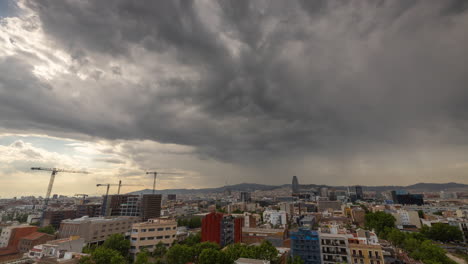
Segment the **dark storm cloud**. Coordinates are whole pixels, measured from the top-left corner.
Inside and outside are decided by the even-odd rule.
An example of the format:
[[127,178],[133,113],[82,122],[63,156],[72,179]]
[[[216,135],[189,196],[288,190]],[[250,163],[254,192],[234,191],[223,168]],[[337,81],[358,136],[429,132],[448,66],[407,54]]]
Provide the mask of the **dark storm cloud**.
[[[81,98],[71,102],[62,102],[47,84],[33,76],[25,58],[10,58],[2,61],[0,75],[1,125],[14,128],[25,123],[35,127],[53,127],[57,130],[68,130],[104,138],[145,139],[195,146],[202,155],[228,160],[243,160],[251,158],[322,152],[337,153],[378,147],[383,143],[403,147],[417,138],[425,137],[446,143],[467,144],[462,136],[466,131],[468,88],[468,48],[468,10],[463,1],[225,1],[214,2],[172,1],[53,1],[44,0],[26,2],[38,15],[47,36],[76,60],[78,68],[86,68],[95,57],[122,60],[124,65],[112,66],[108,73],[97,71],[91,84],[95,89],[81,91]],[[145,55],[134,53],[136,49],[170,58],[175,64],[171,71],[177,73],[180,65],[190,69],[197,78],[187,78],[179,73],[168,77],[158,72],[151,74],[143,73]],[[141,67],[142,73],[137,82],[106,82],[106,74],[128,77],[127,65]],[[12,71],[25,76],[15,79]]]

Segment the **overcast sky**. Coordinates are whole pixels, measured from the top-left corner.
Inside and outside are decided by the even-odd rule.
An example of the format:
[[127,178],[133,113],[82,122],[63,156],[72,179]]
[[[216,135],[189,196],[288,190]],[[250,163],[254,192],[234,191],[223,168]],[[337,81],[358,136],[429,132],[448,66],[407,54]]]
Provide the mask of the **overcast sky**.
[[102,193],[94,184],[121,181],[130,184],[142,184],[142,187],[126,187],[125,191],[149,187],[152,179],[143,173],[149,169],[183,173],[179,176],[161,175],[157,188],[190,188],[213,187],[244,182],[271,184],[289,183],[295,174],[301,183],[341,185],[405,185],[420,182],[468,182],[468,1],[436,0],[412,1],[307,1],[221,1],[35,0],[2,0],[0,6],[0,196],[44,195],[50,173],[29,171],[30,166],[49,166],[90,170],[90,175],[62,174],[57,177],[53,194]]

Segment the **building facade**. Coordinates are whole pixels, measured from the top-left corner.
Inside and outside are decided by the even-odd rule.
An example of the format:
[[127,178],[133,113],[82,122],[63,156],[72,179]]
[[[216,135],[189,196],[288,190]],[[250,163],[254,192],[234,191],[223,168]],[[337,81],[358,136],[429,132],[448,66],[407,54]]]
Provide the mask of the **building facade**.
[[208,241],[216,243],[223,247],[230,244],[235,243],[241,242],[242,236],[243,218],[235,218],[230,215],[224,215],[221,213],[211,212],[205,216],[202,220],[202,231],[201,229],[202,242]]
[[344,263],[350,263],[348,243],[348,239],[346,235],[336,234],[320,233],[320,242],[322,261],[323,264]]
[[59,231],[59,238],[68,238],[72,236],[77,236],[82,237],[87,244],[97,244],[101,243],[110,236],[114,234],[120,234],[124,235],[131,230],[132,225],[140,221],[140,217],[127,217],[123,216],[117,217],[96,217],[92,218],[84,216],[86,217],[62,221]]
[[320,240],[318,232],[311,230],[307,228],[301,228],[295,232],[291,232],[290,239],[291,237],[291,256],[294,257],[298,256],[303,260],[304,264],[320,264],[321,262],[320,244]]
[[130,237],[131,245],[130,254],[136,254],[145,248],[149,251],[153,251],[156,245],[161,242],[168,248],[176,239],[177,227],[177,222],[173,219],[166,219],[161,218],[157,219],[150,219],[146,222],[136,223],[132,225],[132,229]]

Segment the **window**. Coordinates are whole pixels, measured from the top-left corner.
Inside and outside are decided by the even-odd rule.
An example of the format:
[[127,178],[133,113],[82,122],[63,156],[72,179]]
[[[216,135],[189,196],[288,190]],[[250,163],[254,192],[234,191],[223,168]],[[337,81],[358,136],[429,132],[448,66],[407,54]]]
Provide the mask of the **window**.
[[137,233],[138,233],[138,229],[132,229],[132,232]]
[[131,240],[133,241],[137,241],[137,238],[132,237]]
[[[368,251],[369,258],[370,257],[372,257],[372,251]],[[371,264],[373,264],[372,262]]]
[[154,232],[156,230],[153,228],[147,230],[150,232]]
[[140,241],[142,241],[146,240],[146,237],[142,237],[141,236]]
[[170,238],[170,235],[165,236],[165,240],[166,239]]
[[176,226],[175,227],[174,225],[173,230],[176,230]]
[[172,235],[173,239],[176,235],[174,235],[176,234]]
[[170,227],[166,227],[165,230],[171,230],[171,228]]
[[351,251],[353,252],[353,255],[356,255],[356,250]]
[[141,232],[146,232],[148,230],[146,229],[141,229]]
[[154,240],[154,237],[147,237],[147,240]]
[[157,236],[156,239],[163,239],[163,236]]
[[163,229],[165,228],[159,228],[156,230],[161,231],[165,230]]
[[374,261],[372,260],[370,260],[370,264],[374,264]]

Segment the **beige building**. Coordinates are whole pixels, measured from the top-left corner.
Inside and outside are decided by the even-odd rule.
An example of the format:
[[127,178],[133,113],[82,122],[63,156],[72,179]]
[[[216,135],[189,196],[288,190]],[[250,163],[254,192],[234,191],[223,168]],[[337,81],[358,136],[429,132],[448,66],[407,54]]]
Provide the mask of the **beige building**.
[[155,219],[150,219],[146,222],[138,223],[133,224],[131,232],[131,246],[130,253],[137,254],[141,250],[146,248],[148,251],[152,251],[158,243],[162,242],[167,248],[173,243],[176,238],[177,228],[177,223],[174,219],[160,218]]
[[397,210],[396,212],[392,213],[396,220],[395,224],[399,227],[406,226],[414,226],[417,228],[421,228],[421,222],[417,211],[401,210]]
[[352,264],[384,264],[384,260],[383,256],[382,247],[379,245],[357,244],[351,243],[349,245],[349,249],[351,254]]
[[114,234],[120,234],[124,235],[131,230],[133,224],[141,221],[139,217],[130,217],[126,216],[114,217],[91,217],[84,216],[84,217],[71,220],[65,220],[61,222],[59,233],[59,238],[68,238],[72,236],[78,236],[84,239],[85,243],[89,244],[102,242],[110,236]]

